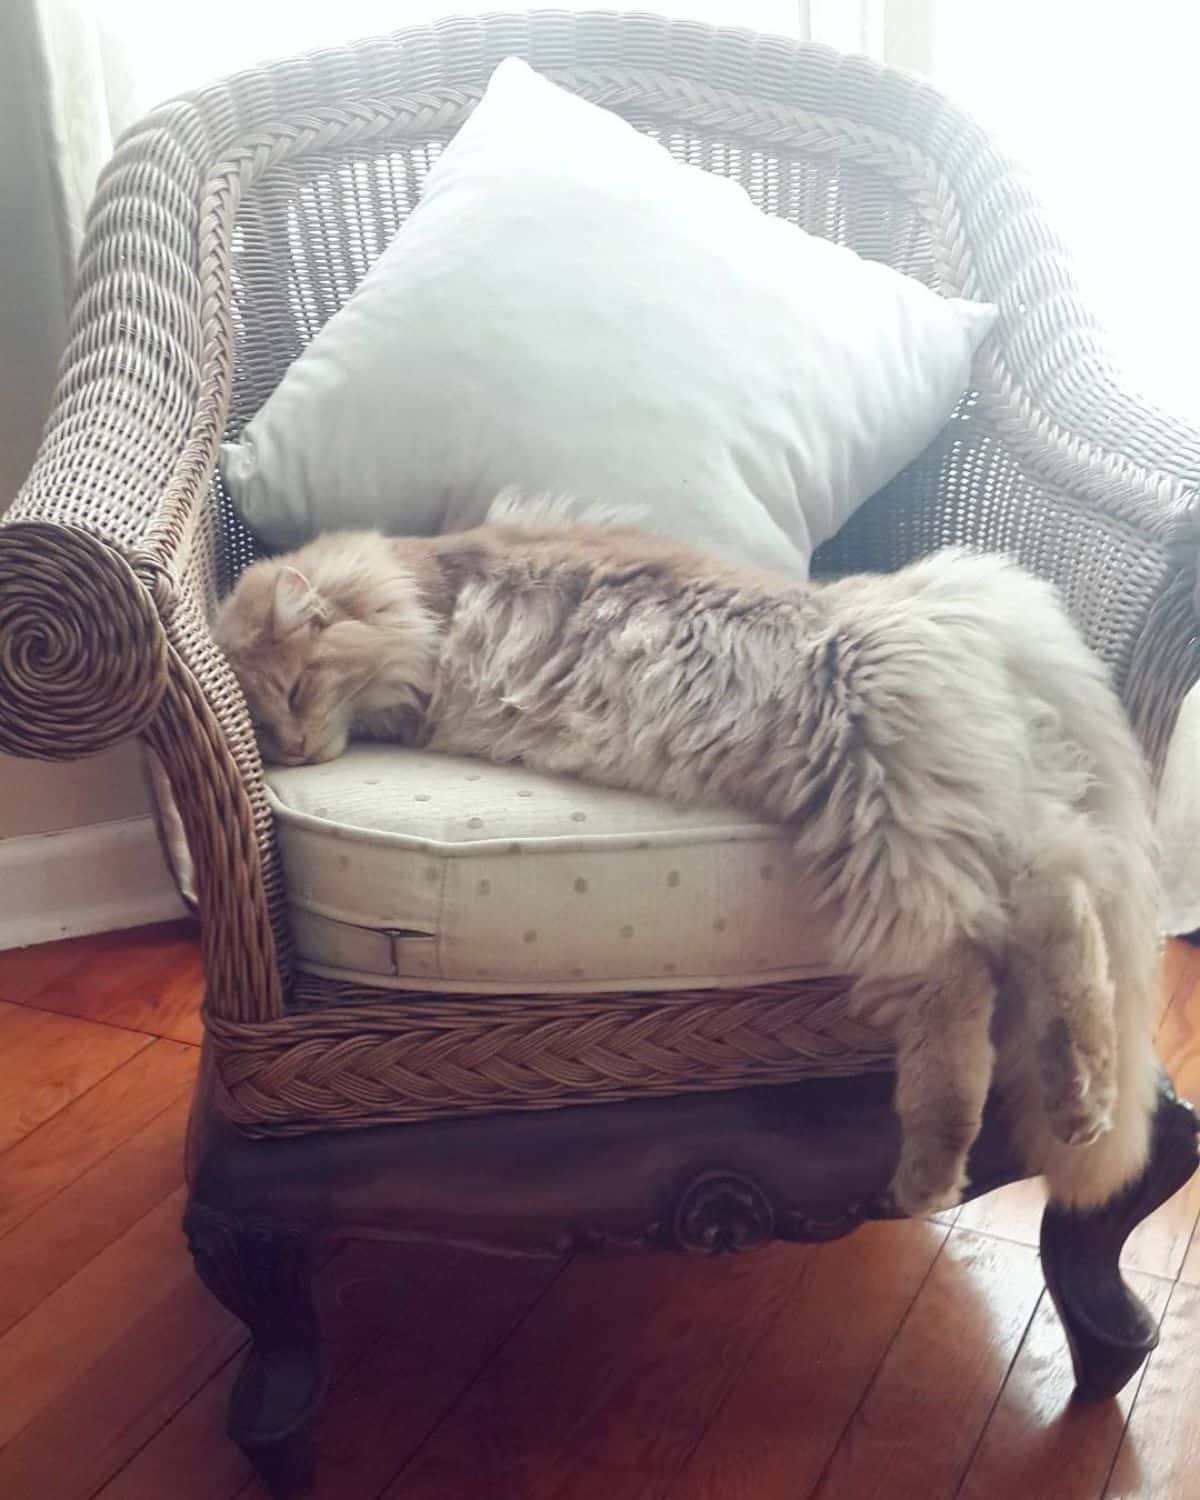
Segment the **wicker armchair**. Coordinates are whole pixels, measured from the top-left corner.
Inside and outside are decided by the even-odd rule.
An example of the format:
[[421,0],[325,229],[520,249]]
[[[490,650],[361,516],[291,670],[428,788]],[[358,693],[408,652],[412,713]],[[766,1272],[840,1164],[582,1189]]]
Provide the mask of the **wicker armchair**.
[[[897,1148],[885,1049],[846,1018],[837,976],[729,992],[600,995],[568,1012],[553,999],[356,991],[295,964],[278,846],[250,721],[208,627],[215,601],[255,551],[214,474],[218,441],[238,432],[414,206],[425,169],[476,101],[494,65],[511,53],[656,135],[689,160],[738,177],[758,204],[946,291],[996,301],[1002,317],[968,394],[938,440],[818,555],[821,570],[887,569],[950,541],[1009,553],[1057,584],[1088,639],[1108,664],[1153,764],[1159,766],[1182,697],[1200,674],[1191,559],[1180,554],[1200,473],[1200,437],[1122,391],[1060,249],[1019,177],[968,119],[922,82],[822,48],[650,17],[551,13],[448,21],[246,73],[159,109],[125,136],[97,191],[82,256],[69,346],[37,464],[0,530],[0,749],[66,759],[139,735],[166,774],[186,832],[203,931],[208,1047],[193,1125],[188,1233],[200,1275],[256,1336],[231,1408],[231,1430],[283,1495],[306,1483],[305,1425],[319,1395],[317,1337],[303,1268],[314,1235],[368,1230],[548,1249],[613,1244],[722,1250],[843,1233],[878,1212]],[[1191,1175],[1196,1149],[1190,1114],[1164,1090],[1147,1177],[1100,1213],[1047,1212],[1044,1260],[1086,1394],[1111,1395],[1154,1343],[1154,1323],[1121,1284],[1115,1261],[1127,1230]],[[1017,1175],[999,1109],[990,1109],[972,1167],[973,1193]]]

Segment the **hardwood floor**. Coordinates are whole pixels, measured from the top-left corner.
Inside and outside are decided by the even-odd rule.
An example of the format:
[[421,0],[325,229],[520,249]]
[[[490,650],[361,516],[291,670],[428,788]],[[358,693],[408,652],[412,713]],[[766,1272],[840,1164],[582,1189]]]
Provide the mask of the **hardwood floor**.
[[[740,1261],[580,1259],[564,1264],[490,1259],[461,1252],[354,1243],[332,1254],[317,1278],[331,1383],[319,1436],[322,1500],[852,1500],[875,1495],[893,1500],[1200,1500],[1200,1184],[1196,1180],[1133,1236],[1126,1257],[1132,1281],[1162,1319],[1163,1344],[1120,1402],[1078,1409],[1070,1404],[1070,1362],[1036,1264],[1040,1190],[1024,1183],[933,1221],[871,1226],[834,1245],[772,1248]],[[183,1201],[182,1140],[199,1036],[199,962],[191,930],[180,924],[0,955],[0,1495],[10,1500],[262,1500],[263,1493],[220,1427],[244,1335],[194,1280],[178,1227]],[[1200,951],[1176,943],[1166,955],[1160,1048],[1182,1092],[1200,1101]]]

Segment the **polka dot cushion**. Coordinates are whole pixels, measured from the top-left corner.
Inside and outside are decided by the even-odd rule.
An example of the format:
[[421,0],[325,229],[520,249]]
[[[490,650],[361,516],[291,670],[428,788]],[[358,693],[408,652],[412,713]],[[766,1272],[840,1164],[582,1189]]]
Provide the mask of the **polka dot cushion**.
[[733,987],[829,972],[824,922],[809,915],[784,829],[755,822],[736,810],[680,811],[668,802],[472,760],[380,746],[361,746],[327,765],[268,771],[299,957],[314,972],[386,987],[528,993],[715,986]]

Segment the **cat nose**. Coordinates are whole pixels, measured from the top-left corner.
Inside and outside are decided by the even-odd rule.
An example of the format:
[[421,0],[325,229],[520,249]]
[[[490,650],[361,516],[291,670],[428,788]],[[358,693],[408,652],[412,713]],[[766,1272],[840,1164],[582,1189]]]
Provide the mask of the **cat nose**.
[[280,746],[281,754],[281,760],[287,765],[302,765],[310,763],[311,759],[308,735],[292,735]]
[[296,765],[303,764],[305,760],[305,743],[294,736],[272,738],[263,744],[264,756],[276,764],[285,765]]

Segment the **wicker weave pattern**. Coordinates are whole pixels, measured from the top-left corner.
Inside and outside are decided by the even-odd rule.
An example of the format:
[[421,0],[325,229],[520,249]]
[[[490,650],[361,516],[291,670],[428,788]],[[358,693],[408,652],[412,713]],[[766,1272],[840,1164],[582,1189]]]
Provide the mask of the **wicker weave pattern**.
[[365,990],[304,975],[297,978],[297,1001],[310,1007],[306,1029],[281,1051],[275,1025],[237,1026],[209,1017],[210,1033],[227,1058],[221,1071],[232,1117],[253,1133],[289,1134],[391,1120],[556,1107],[570,1101],[591,1103],[889,1068],[891,1048],[879,1034],[845,1015],[846,980],[830,978],[760,987],[733,996],[717,991],[551,997],[406,996],[402,1005],[390,1007]]
[[879,1056],[824,988],[784,986],[742,997],[617,1001],[582,1027],[578,997],[564,998],[556,1026],[540,1001],[506,1001],[502,1036],[474,1002],[438,1003],[439,1022],[429,1023],[426,997],[332,992],[307,979],[289,1004],[289,940],[274,836],[251,727],[237,688],[208,631],[214,599],[254,551],[213,471],[218,441],[239,431],[417,203],[424,176],[503,56],[514,54],[657,136],[681,159],[736,177],[760,206],[945,290],[997,301],[1002,318],[977,367],[977,384],[933,446],[817,556],[821,569],[891,568],[949,542],[1006,551],[1056,583],[1092,645],[1107,660],[1152,761],[1159,764],[1181,699],[1200,671],[1192,592],[1200,438],[1122,391],[1060,248],[1023,182],[974,125],[923,83],[825,49],[647,16],[544,14],[458,19],[251,71],[158,110],[125,137],[98,190],[83,251],[69,347],[37,464],[0,530],[0,748],[45,757],[77,755],[140,731],[159,753],[184,812],[204,920],[209,1022],[233,1111],[245,1126],[277,1131],[366,1123],[452,1109],[523,1107],[875,1066]]

